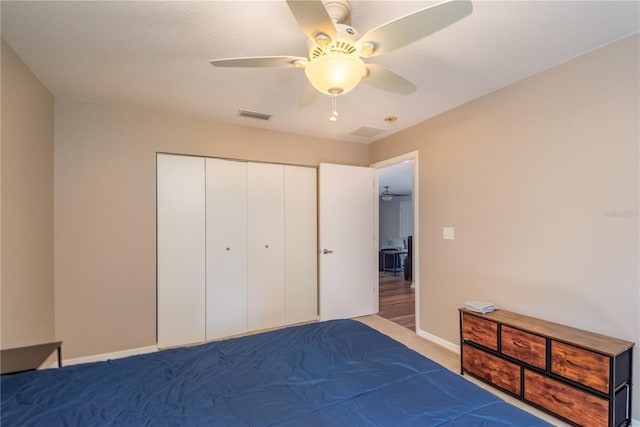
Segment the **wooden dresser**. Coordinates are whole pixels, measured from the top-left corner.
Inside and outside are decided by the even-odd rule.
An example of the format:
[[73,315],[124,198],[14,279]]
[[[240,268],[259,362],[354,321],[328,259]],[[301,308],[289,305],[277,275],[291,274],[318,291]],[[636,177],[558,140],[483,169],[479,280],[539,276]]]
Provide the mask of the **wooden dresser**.
[[461,368],[462,374],[468,373],[539,408],[573,424],[591,427],[604,426],[628,426],[631,421],[631,395],[632,353],[634,343],[589,332],[499,309],[487,314],[478,313],[460,308]]

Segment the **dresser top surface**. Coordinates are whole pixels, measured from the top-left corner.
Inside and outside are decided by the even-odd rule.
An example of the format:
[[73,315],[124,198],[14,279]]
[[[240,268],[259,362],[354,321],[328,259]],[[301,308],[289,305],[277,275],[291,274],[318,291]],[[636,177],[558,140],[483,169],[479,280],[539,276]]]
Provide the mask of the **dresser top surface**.
[[561,341],[581,347],[589,349],[611,356],[616,356],[634,346],[634,343],[620,339],[607,336],[540,319],[501,309],[497,309],[489,313],[484,314],[472,311],[465,308],[459,308],[461,312],[516,328],[539,335]]

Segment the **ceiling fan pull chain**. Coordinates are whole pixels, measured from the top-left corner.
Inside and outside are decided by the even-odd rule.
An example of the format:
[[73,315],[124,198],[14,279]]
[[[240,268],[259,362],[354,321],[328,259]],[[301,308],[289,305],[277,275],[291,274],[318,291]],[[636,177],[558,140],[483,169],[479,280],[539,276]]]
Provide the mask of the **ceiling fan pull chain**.
[[337,94],[334,94],[331,96],[332,100],[332,114],[329,119],[332,123],[333,122],[337,121],[337,115],[338,117],[337,108]]

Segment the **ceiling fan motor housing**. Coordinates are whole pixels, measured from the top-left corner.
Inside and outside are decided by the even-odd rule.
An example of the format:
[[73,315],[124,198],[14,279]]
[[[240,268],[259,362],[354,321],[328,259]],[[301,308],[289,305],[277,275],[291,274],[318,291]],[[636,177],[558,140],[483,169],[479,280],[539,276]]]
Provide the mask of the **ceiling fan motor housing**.
[[309,40],[308,43],[309,58],[312,60],[321,56],[333,53],[339,53],[351,55],[357,55],[356,42],[360,36],[356,29],[345,24],[335,24],[337,34],[335,40],[329,38],[317,37],[315,42]]

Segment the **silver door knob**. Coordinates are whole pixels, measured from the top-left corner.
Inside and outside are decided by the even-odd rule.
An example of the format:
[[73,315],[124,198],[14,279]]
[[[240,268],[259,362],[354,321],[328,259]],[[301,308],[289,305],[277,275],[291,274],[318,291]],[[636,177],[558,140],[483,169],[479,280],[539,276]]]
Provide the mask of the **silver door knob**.
[[330,254],[334,252],[332,250],[324,249],[323,249],[322,253],[325,254]]

